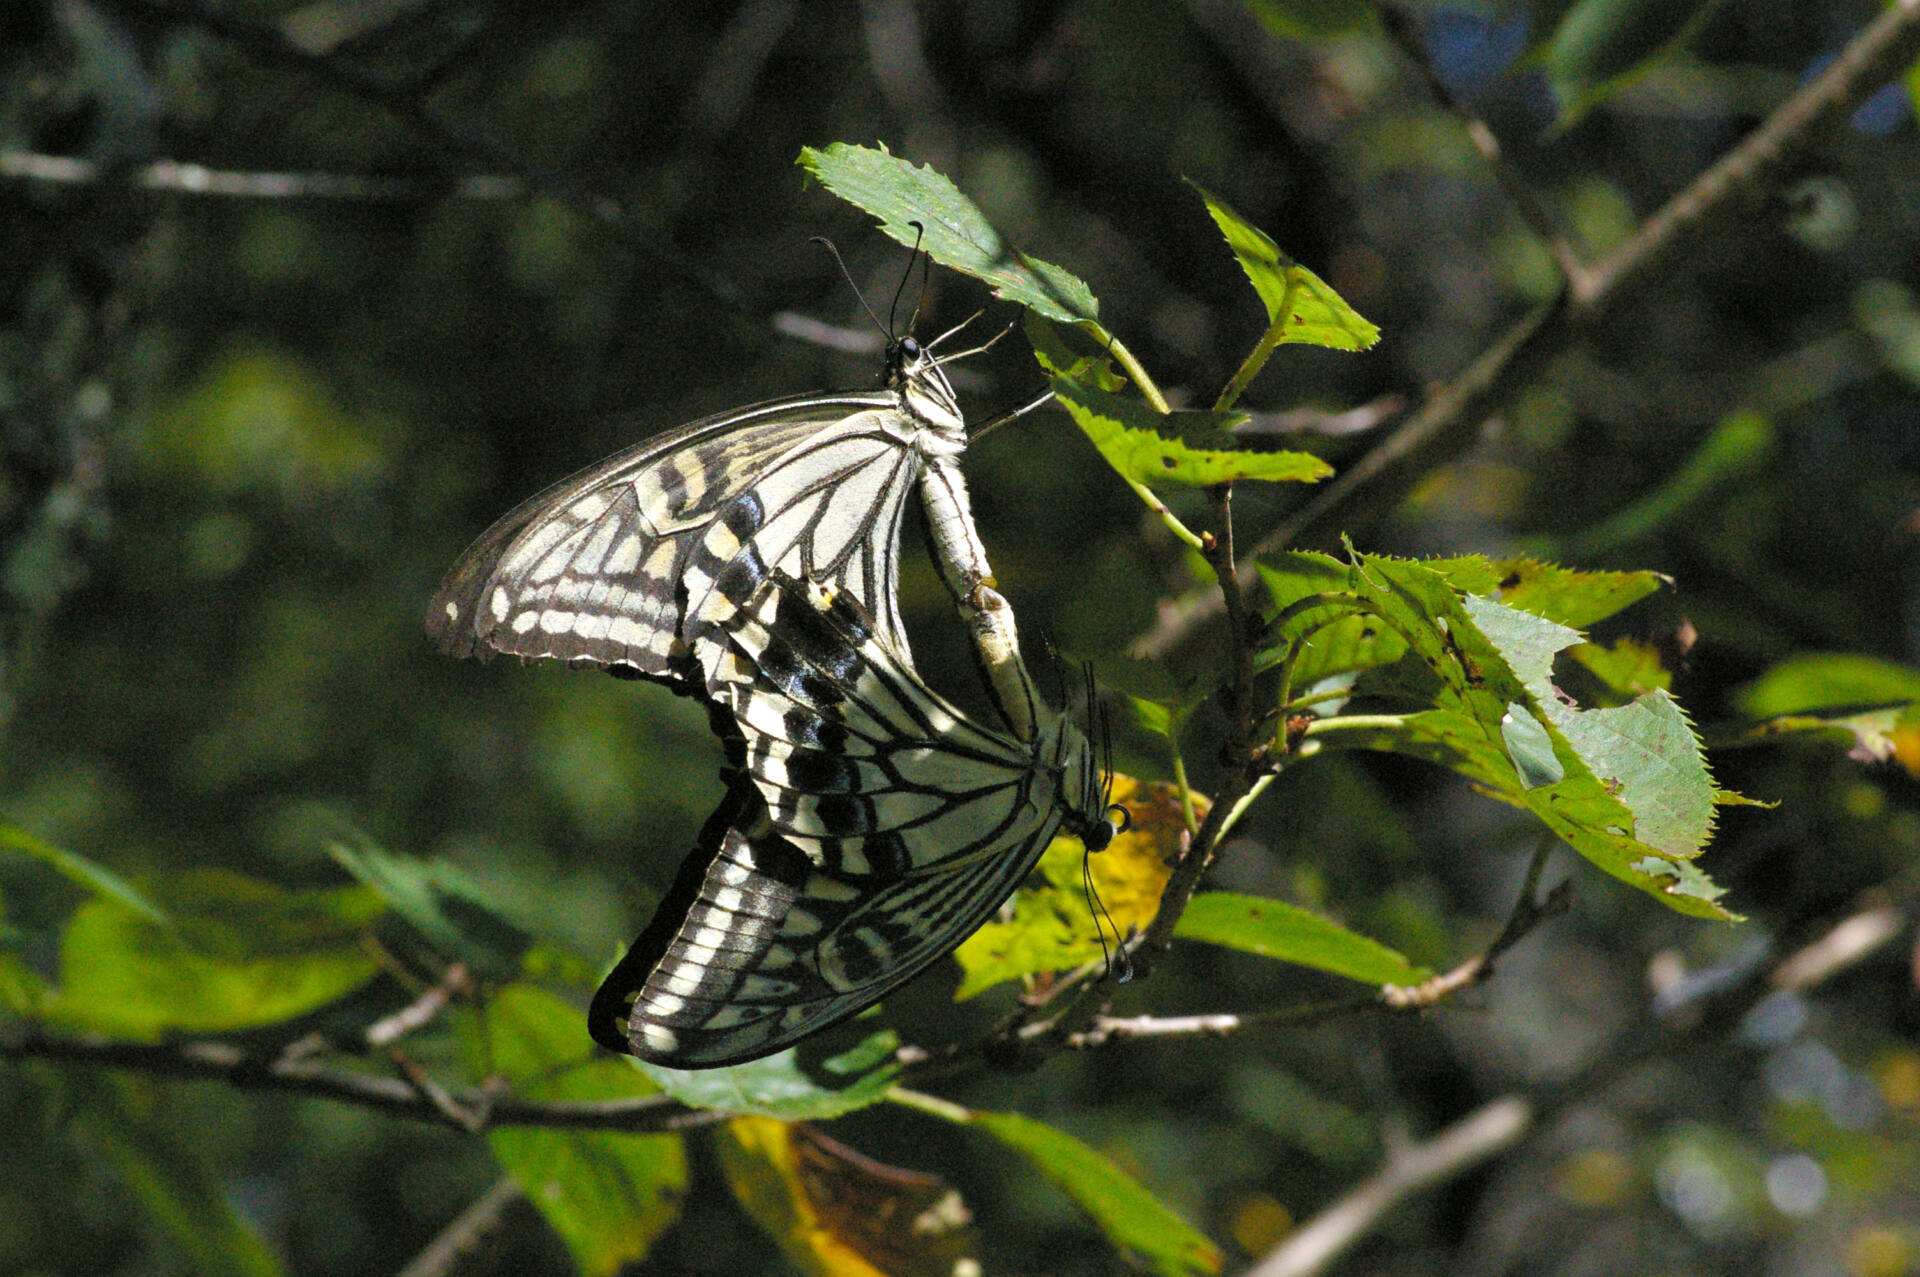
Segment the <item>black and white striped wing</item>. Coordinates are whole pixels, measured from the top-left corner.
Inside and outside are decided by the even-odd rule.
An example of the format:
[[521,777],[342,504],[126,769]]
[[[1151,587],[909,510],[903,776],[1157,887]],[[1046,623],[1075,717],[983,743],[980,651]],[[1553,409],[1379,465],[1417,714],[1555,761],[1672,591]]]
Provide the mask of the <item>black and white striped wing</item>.
[[1085,816],[1062,801],[1062,779],[1093,765],[1083,737],[1056,718],[1033,746],[976,726],[925,686],[876,630],[856,600],[774,573],[732,621],[734,712],[744,736],[745,766],[652,923],[601,988],[589,1015],[590,1030],[603,1045],[675,1067],[714,1067],[768,1055],[857,1013],[955,948],[1019,886],[1065,818],[1083,828]]
[[885,390],[796,397],[716,416],[658,436],[549,487],[496,522],[456,561],[430,603],[426,630],[442,650],[453,656],[507,654],[601,667],[683,685],[704,680],[691,658],[710,671],[720,649],[693,650],[773,566],[833,582],[868,605],[891,640],[906,643],[894,600],[900,521],[906,499],[926,463],[915,442],[921,426],[903,410],[901,394]]

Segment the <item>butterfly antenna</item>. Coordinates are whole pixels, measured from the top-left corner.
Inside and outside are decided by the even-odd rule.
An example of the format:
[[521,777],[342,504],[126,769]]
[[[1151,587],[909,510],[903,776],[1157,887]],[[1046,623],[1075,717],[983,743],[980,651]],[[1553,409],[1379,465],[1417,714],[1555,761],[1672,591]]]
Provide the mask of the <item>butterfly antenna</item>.
[[992,419],[971,431],[969,435],[969,443],[976,442],[994,430],[1045,406],[1054,399],[1054,391],[1048,389],[1029,402]]
[[[1122,984],[1130,982],[1135,973],[1120,930],[1093,884],[1091,873],[1091,851],[1083,851],[1082,870],[1084,893],[1095,924],[1107,976]],[[1115,942],[1110,950],[1107,941],[1107,932],[1110,928]]]
[[831,240],[823,236],[813,236],[812,241],[825,247],[832,257],[850,288],[874,324],[891,343],[893,339],[891,328],[882,322],[860,291],[836,246]]
[[[921,291],[909,316],[906,331],[910,334],[916,322],[930,282],[930,257],[921,257],[921,246],[925,233],[925,226],[915,219],[907,224],[916,229],[916,238],[912,250],[914,257],[919,258],[925,266]],[[897,305],[911,276],[913,263],[910,258],[908,269],[903,275],[890,306],[887,331],[891,341],[894,331],[892,324],[897,312]]]

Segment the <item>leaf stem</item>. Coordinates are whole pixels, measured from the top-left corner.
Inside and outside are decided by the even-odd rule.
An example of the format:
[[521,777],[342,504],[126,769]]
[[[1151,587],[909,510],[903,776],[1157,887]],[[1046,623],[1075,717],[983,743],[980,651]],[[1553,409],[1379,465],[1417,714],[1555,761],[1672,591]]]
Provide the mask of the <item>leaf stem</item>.
[[1218,412],[1230,409],[1285,338],[1287,323],[1293,316],[1298,284],[1292,269],[1283,271],[1286,282],[1280,302],[1267,330],[1216,400],[1214,407]]
[[1158,413],[1167,414],[1172,411],[1171,406],[1150,375],[1133,354],[1118,338],[1097,325],[1082,324],[1082,327],[1103,344],[1139,389],[1150,406]]
[[956,1124],[964,1125],[971,1123],[974,1115],[972,1110],[940,1098],[896,1085],[888,1091],[886,1098],[891,1102],[935,1116]]

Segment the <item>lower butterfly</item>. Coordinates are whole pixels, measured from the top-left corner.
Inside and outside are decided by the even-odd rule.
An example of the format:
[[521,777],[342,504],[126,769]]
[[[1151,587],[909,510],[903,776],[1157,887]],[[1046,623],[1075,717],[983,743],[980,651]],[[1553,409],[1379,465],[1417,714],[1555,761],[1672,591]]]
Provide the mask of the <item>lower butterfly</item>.
[[605,981],[589,1009],[589,1030],[602,1045],[672,1067],[712,1067],[742,1062],[778,1051],[867,1007],[956,947],[1010,896],[1062,828],[1096,851],[1107,846],[1126,811],[1108,806],[1094,747],[1070,720],[1036,701],[1033,735],[1025,740],[979,725],[927,687],[853,594],[774,571],[725,626],[728,649],[717,685],[738,726],[729,791],[649,927]]

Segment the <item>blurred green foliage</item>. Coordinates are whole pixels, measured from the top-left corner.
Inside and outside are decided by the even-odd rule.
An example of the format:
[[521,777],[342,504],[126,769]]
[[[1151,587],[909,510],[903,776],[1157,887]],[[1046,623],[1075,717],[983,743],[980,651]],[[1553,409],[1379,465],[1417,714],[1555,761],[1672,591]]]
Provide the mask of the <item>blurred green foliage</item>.
[[[1210,405],[1269,321],[1185,178],[1201,182],[1383,331],[1369,354],[1285,348],[1235,405],[1254,415],[1351,408],[1451,377],[1557,284],[1552,263],[1468,142],[1358,5],[1190,3],[648,6],[261,0],[190,22],[148,0],[81,0],[0,11],[0,155],[83,159],[94,180],[0,176],[0,820],[0,1034],[25,1010],[133,1038],[161,1023],[276,1050],[309,1034],[345,1042],[422,990],[391,916],[362,944],[377,903],[325,850],[343,824],[536,940],[490,1030],[464,1002],[401,1049],[429,1071],[483,1062],[527,1095],[588,1099],[647,1088],[638,1072],[567,1048],[568,1012],[647,916],[719,795],[717,750],[698,705],[565,670],[443,662],[418,632],[427,593],[467,540],[524,494],[649,432],[759,397],[869,381],[878,357],[784,338],[789,313],[871,333],[813,234],[834,237],[870,299],[891,297],[905,255],[793,166],[801,146],[877,141],[948,176],[1024,249],[1073,271],[1179,406]],[[1687,1015],[1686,993],[1870,905],[1911,912],[1920,850],[1920,744],[1901,713],[1920,665],[1916,309],[1920,168],[1910,102],[1883,95],[1797,163],[1775,200],[1717,231],[1609,323],[1540,370],[1477,445],[1355,534],[1362,550],[1406,556],[1536,553],[1673,580],[1553,665],[1591,709],[1666,684],[1716,740],[1777,714],[1804,718],[1712,758],[1717,782],[1780,806],[1721,812],[1707,867],[1746,926],[1703,925],[1589,872],[1568,916],[1529,937],[1464,1009],[1130,1044],[952,1082],[968,1111],[1048,1124],[1152,1192],[1242,1265],[1370,1172],[1407,1131],[1427,1135],[1505,1091],[1547,1095]],[[697,1140],[499,1130],[485,1140],[328,1101],[6,1057],[0,1064],[0,1270],[139,1273],[399,1271],[511,1168],[528,1194],[452,1272],[567,1272],[587,1252],[653,1272],[785,1271]],[[1914,1271],[1920,1073],[1909,925],[1818,988],[1772,994],[1738,1025],[1697,1028],[1586,1095],[1492,1166],[1405,1204],[1342,1262],[1346,1273]],[[1879,13],[1876,3],[1675,5],[1693,24],[1644,22],[1646,6],[1585,1],[1417,7],[1427,54],[1589,260],[1618,243]],[[1333,751],[1291,771],[1247,817],[1212,886],[1313,910],[1436,970],[1472,955],[1499,929],[1533,846],[1533,825],[1418,762]],[[1028,628],[1076,655],[1114,657],[1192,582],[1191,560],[1056,412],[983,439],[966,464],[999,582]],[[888,1105],[835,1120],[834,1136],[883,1161],[940,1172],[973,1210],[989,1271],[1104,1271],[1111,1259],[1075,1202],[995,1138]],[[1330,997],[1335,978],[1193,943],[1115,1001],[1117,1014],[1248,1012]],[[983,706],[939,583],[916,552],[901,587],[920,667],[966,706]],[[366,195],[222,195],[122,181],[163,159],[230,173],[392,182]],[[887,1003],[906,1041],[969,1040],[996,1015],[929,978]],[[1041,378],[1013,339],[962,368],[974,420],[1032,397]],[[603,1205],[539,1198],[540,1167],[586,1167],[642,1228],[611,1238]],[[433,76],[427,121],[313,69],[319,52],[392,84]],[[935,272],[921,331],[943,331],[987,300],[971,280]],[[1203,704],[1185,721],[1193,786],[1212,788],[1218,712]],[[1242,528],[1257,537],[1299,498],[1277,489],[1236,494]],[[1167,742],[1144,730],[1120,739],[1121,770],[1166,777]],[[1371,435],[1289,437],[1343,471]],[[263,54],[238,25],[255,22],[302,53]],[[1169,495],[1176,514],[1204,526],[1201,497]],[[1895,702],[1871,723],[1832,714]]]

